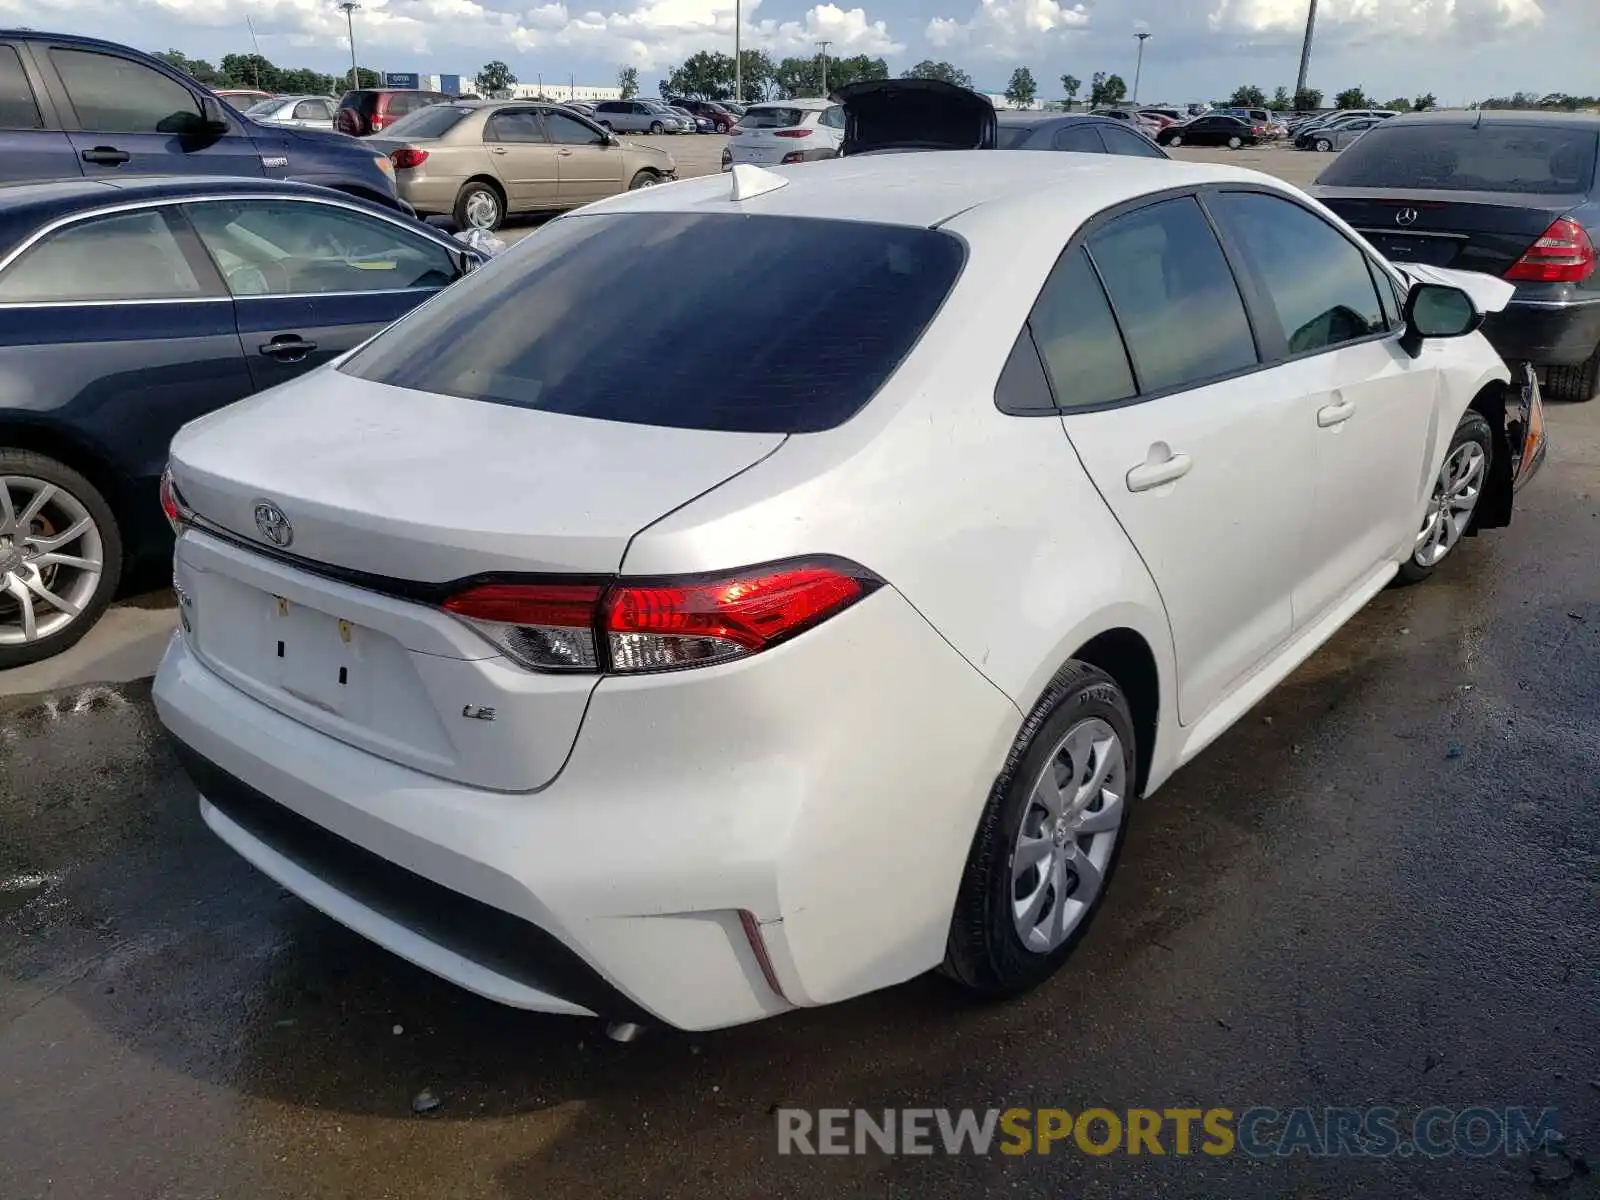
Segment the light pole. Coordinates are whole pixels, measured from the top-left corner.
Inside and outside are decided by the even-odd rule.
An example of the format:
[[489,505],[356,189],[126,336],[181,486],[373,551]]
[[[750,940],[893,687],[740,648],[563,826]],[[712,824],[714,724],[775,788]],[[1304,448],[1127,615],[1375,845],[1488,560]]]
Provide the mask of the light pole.
[[1142,60],[1145,43],[1152,35],[1148,32],[1141,31],[1134,34],[1138,44],[1135,78],[1132,91],[1132,102],[1136,107],[1138,100],[1140,79],[1142,72]]
[[1317,9],[1317,0],[1309,0],[1308,13],[1296,85],[1296,99],[1306,90],[1310,55],[1314,33]]
[[347,18],[347,29],[351,52],[351,89],[356,91],[359,87],[359,77],[357,63],[356,50],[353,34],[353,12],[360,10],[362,6],[354,0],[344,0],[338,6],[345,14]]
[[742,23],[742,8],[740,0],[735,0],[735,103],[742,103],[742,52],[741,45]]
[[825,99],[828,94],[827,78],[828,56],[828,50],[832,43],[827,40],[819,40],[816,44],[819,48],[821,56],[821,94]]

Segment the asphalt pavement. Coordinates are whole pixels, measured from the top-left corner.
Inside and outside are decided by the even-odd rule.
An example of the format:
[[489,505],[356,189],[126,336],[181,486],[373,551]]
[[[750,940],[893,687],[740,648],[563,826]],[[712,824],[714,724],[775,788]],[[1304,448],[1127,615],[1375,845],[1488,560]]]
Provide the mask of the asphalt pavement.
[[[1600,840],[1600,402],[1550,409],[1551,457],[1510,527],[1466,543],[1427,585],[1383,593],[1303,669],[1138,810],[1109,905],[1061,976],[1009,1005],[971,1005],[934,977],[840,1006],[708,1035],[655,1031],[629,1045],[606,1042],[595,1023],[500,1010],[406,965],[285,895],[208,835],[158,727],[144,682],[0,700],[0,1197],[539,1200],[674,1196],[1439,1197],[1596,1196],[1600,1183],[1581,1156],[1600,1148]],[[1046,1157],[780,1157],[775,1108],[872,1107],[1227,1107],[1555,1108],[1568,1141],[1555,1158],[1093,1156],[1062,1146]],[[425,1090],[438,1107],[418,1116],[412,1104]]]

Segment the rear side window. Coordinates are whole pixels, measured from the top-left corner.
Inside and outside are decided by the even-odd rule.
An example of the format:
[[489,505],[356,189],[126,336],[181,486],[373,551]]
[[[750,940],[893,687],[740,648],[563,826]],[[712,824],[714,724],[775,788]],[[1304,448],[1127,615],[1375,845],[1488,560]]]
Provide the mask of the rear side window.
[[523,109],[498,112],[489,119],[483,136],[486,142],[522,143],[543,143],[545,139],[538,113],[531,109]]
[[1493,123],[1478,126],[1433,123],[1397,126],[1386,120],[1350,145],[1318,178],[1317,183],[1332,186],[1481,191],[1552,195],[1587,193],[1595,183],[1597,133],[1585,128]]
[[1152,158],[1163,158],[1167,157],[1145,137],[1121,128],[1112,126],[1102,128],[1100,132],[1108,152],[1119,155]]
[[1030,315],[1029,323],[1059,407],[1068,410],[1091,408],[1131,397],[1136,389],[1126,352],[1106,296],[1083,248],[1072,249],[1057,263]]
[[1208,201],[1232,244],[1240,248],[1250,267],[1263,286],[1287,340],[1290,355],[1310,353],[1385,332],[1388,324],[1364,253],[1325,220],[1286,200],[1257,193],[1223,193]]
[[1053,148],[1058,151],[1100,154],[1104,152],[1105,147],[1100,134],[1092,124],[1069,124],[1058,129],[1053,136]]
[[205,292],[161,212],[145,210],[86,220],[53,233],[25,253],[0,276],[0,302],[78,302],[200,298]]
[[1089,250],[1107,289],[1133,361],[1140,391],[1149,392],[1191,386],[1255,365],[1258,359],[1245,309],[1228,264],[1198,203],[1189,196],[1144,207],[1111,220],[1090,238]]
[[56,48],[50,53],[82,129],[89,132],[124,133],[179,133],[192,126],[200,116],[199,103],[187,89],[149,66],[114,55]]
[[795,127],[804,124],[806,117],[806,111],[798,108],[764,106],[750,108],[740,123],[746,129],[785,128]]
[[40,129],[43,124],[31,87],[25,75],[17,50],[10,46],[0,46],[0,129]]
[[798,433],[828,429],[850,418],[867,403],[913,348],[958,278],[964,259],[963,243],[940,230],[821,219],[658,212],[563,217],[529,237],[514,254],[497,259],[450,288],[448,304],[429,304],[384,332],[339,368],[352,376],[392,386],[612,421],[707,430]]

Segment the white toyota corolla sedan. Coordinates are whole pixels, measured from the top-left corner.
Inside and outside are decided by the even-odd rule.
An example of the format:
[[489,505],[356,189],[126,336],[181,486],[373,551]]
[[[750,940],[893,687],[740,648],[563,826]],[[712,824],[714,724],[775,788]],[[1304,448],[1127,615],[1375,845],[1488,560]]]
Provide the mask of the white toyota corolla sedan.
[[182,617],[154,690],[214,832],[258,868],[336,920],[473,992],[526,1009],[704,1030],[840,1000],[937,968],[983,994],[1018,994],[1057,970],[1105,897],[1130,809],[1227,728],[1392,579],[1424,577],[1477,526],[1503,525],[1542,448],[1537,387],[1518,384],[1475,327],[1512,289],[1484,276],[1395,268],[1314,200],[1250,170],[1102,155],[939,152],[841,158],[783,172],[751,168],[624,195],[553,222],[339,362],[190,424],[175,439],[165,491]]

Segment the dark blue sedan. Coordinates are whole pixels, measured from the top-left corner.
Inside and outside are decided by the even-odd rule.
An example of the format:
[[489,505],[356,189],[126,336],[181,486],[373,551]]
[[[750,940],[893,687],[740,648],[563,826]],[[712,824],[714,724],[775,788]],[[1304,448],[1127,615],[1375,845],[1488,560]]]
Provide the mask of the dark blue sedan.
[[169,442],[182,423],[295,376],[348,351],[483,261],[483,256],[437,230],[388,209],[320,187],[280,181],[209,176],[0,185],[0,670],[45,658],[75,643],[101,615],[127,568],[164,552],[170,541],[156,498]]

